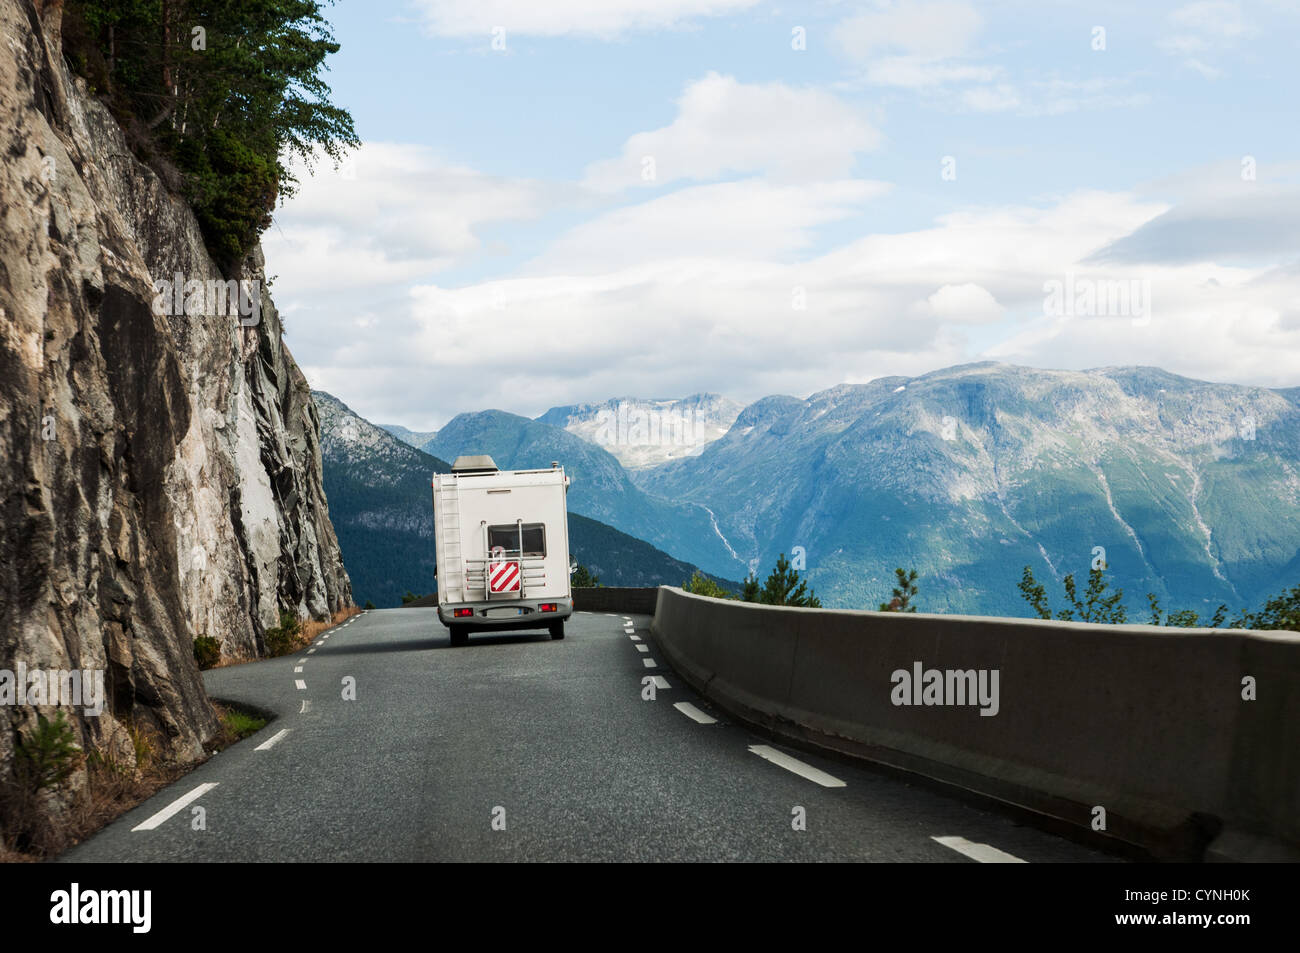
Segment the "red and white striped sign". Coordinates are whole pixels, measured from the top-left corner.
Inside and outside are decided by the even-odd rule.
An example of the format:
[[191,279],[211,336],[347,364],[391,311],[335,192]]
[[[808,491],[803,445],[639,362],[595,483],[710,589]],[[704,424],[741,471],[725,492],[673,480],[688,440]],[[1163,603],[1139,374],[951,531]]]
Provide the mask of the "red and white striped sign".
[[509,561],[489,563],[488,569],[490,590],[495,593],[499,593],[519,591],[520,585],[520,575],[518,563]]

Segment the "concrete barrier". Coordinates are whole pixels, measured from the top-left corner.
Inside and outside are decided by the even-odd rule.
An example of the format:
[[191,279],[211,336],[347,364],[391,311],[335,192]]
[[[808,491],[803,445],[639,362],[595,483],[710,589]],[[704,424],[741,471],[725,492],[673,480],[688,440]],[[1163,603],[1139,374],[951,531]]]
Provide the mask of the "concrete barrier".
[[574,588],[573,593],[575,611],[594,612],[613,612],[651,615],[655,612],[658,590],[653,587],[642,588],[626,587],[602,587]]
[[[1300,636],[1292,633],[1102,625],[1034,620],[770,607],[702,597],[661,586],[652,631],[665,658],[701,693],[736,715],[791,740],[872,759],[1095,831],[1103,808],[1106,834],[1168,859],[1300,860]],[[932,700],[952,702],[984,672],[988,698],[996,671],[996,704],[930,704],[910,686],[918,663]],[[1244,679],[1253,679],[1256,700],[1244,700]],[[940,692],[927,669],[942,674]]]

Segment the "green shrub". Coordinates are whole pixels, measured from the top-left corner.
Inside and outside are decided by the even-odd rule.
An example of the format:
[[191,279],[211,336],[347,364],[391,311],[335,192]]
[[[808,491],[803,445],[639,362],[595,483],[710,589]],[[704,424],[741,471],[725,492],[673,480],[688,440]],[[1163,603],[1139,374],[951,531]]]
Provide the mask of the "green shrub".
[[1286,630],[1300,632],[1300,584],[1268,600],[1261,611],[1254,613],[1242,611],[1240,620],[1232,627],[1262,630]]
[[295,614],[283,609],[280,614],[280,624],[267,630],[265,634],[265,645],[268,656],[275,657],[287,654],[295,649],[295,643],[301,631],[301,623]]
[[221,642],[213,636],[199,636],[194,641],[194,656],[201,670],[213,669],[221,660]]
[[682,589],[687,592],[708,597],[727,599],[735,599],[735,594],[724,588],[697,569],[689,580],[682,583]]
[[81,752],[75,742],[75,736],[72,726],[67,723],[63,711],[58,711],[53,719],[38,715],[36,730],[21,738],[16,747],[18,773],[29,789],[37,791],[59,785],[67,779],[77,768]]
[[[1118,589],[1108,594],[1109,583],[1102,568],[1092,568],[1089,573],[1087,591],[1080,599],[1073,573],[1066,574],[1062,580],[1068,607],[1058,610],[1055,615],[1056,620],[1111,624],[1124,624],[1127,619],[1127,612],[1122,603],[1123,589]],[[1033,575],[1031,567],[1025,565],[1018,588],[1022,597],[1040,619],[1053,619],[1045,587]]]

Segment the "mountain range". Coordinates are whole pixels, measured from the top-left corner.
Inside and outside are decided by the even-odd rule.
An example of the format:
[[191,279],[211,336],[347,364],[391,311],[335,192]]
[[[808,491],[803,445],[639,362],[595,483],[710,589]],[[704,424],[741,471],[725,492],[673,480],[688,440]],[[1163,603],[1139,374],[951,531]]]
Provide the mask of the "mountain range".
[[1015,585],[1025,564],[1041,579],[1083,578],[1099,556],[1132,610],[1145,609],[1145,593],[1154,592],[1165,605],[1204,611],[1224,601],[1231,608],[1248,607],[1296,582],[1300,572],[1300,413],[1294,392],[1197,381],[1145,366],[1062,372],[981,362],[911,378],[893,377],[827,389],[808,398],[770,397],[748,406],[727,434],[694,457],[634,474],[647,493],[709,506],[730,546],[761,568],[800,545],[811,583],[828,605],[870,607],[886,597],[895,565],[919,570],[922,610],[1026,615]]
[[[362,419],[331,394],[314,390],[313,395],[319,413],[324,487],[344,561],[351,571],[355,598],[359,605],[369,601],[382,608],[400,605],[404,593],[424,594],[435,590],[431,474],[451,471],[448,462],[406,444],[387,430]],[[597,575],[603,585],[632,586],[676,585],[689,578],[697,568],[602,522],[569,512],[570,549],[573,558]],[[526,463],[507,462],[504,456],[495,458],[501,466],[540,466],[550,461],[521,452]],[[734,589],[736,582],[714,576],[716,582]]]
[[710,443],[725,435],[744,407],[739,402],[714,394],[701,393],[686,398],[648,400],[631,397],[616,398],[599,403],[579,404],[552,408],[536,420],[565,430],[605,449],[629,470],[649,467],[700,453]]
[[422,446],[443,459],[469,451],[491,453],[502,466],[531,466],[561,460],[574,478],[570,507],[726,579],[765,576],[781,553],[794,556],[825,605],[869,609],[888,598],[895,566],[918,569],[921,610],[1006,615],[1029,614],[1015,587],[1026,564],[1059,600],[1061,577],[1104,563],[1135,618],[1145,618],[1146,592],[1176,609],[1251,608],[1300,579],[1300,388],[1277,389],[1205,382],[1144,366],[1076,371],[1044,370],[989,362],[830,388],[807,397],[771,396],[745,406],[720,438],[694,441],[688,453],[638,454],[635,467],[624,466],[597,425],[616,420],[620,403],[647,411],[709,401],[715,430],[733,402],[707,394],[679,402],[622,400],[555,408],[535,420],[493,409],[457,415]]

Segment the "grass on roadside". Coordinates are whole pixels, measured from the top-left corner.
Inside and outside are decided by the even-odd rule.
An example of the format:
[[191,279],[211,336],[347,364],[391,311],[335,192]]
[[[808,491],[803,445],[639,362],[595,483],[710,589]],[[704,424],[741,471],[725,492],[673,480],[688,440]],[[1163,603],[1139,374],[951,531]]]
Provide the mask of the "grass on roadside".
[[[28,768],[0,786],[0,863],[42,861],[72,847],[208,760],[180,766],[157,758],[158,740],[151,730],[129,722],[123,724],[136,759],[133,765],[96,752],[85,753],[74,742],[75,735],[59,713],[21,743],[26,746],[20,756]],[[221,728],[205,749],[210,755],[223,750],[266,726],[266,719],[222,705],[214,704]],[[41,798],[51,795],[66,798],[67,809],[55,819],[42,805]],[[67,790],[64,782],[84,765],[84,783],[76,791]]]
[[[20,760],[37,767],[18,771],[0,786],[0,862],[44,860],[68,849],[186,773],[188,768],[156,759],[157,741],[149,729],[127,721],[123,725],[135,756],[134,763],[119,761],[114,755],[82,751],[72,727],[65,722],[60,711],[53,720],[42,719],[38,730],[20,741]],[[54,797],[65,805],[61,813],[47,810],[45,800]],[[68,782],[75,777],[79,784],[73,789]]]
[[[361,608],[350,606],[333,613],[329,620],[301,620],[293,612],[281,611],[280,624],[267,630],[265,637],[268,658],[275,658],[294,653],[308,646],[322,633],[361,613]],[[227,667],[262,660],[258,658],[248,658],[219,655],[214,664],[200,667]]]
[[223,730],[213,742],[214,751],[220,751],[266,726],[266,719],[218,704],[214,704]]

